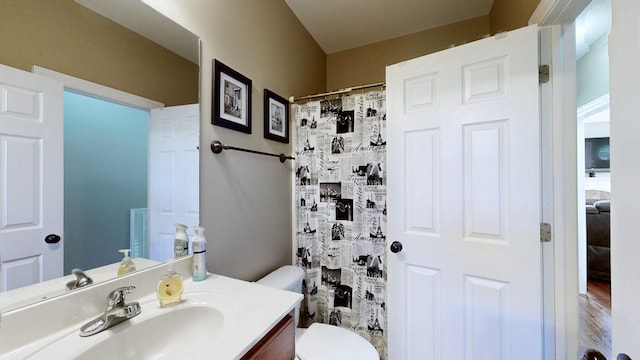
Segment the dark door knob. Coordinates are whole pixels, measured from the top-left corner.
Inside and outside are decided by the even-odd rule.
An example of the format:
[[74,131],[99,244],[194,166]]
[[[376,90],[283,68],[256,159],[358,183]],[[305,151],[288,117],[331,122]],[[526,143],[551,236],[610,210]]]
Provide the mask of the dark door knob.
[[58,243],[61,239],[61,237],[59,235],[55,234],[50,234],[46,236],[44,240],[46,243],[51,244]]
[[393,241],[390,247],[391,252],[396,253],[398,253],[402,251],[403,247],[402,243],[401,243],[397,241]]

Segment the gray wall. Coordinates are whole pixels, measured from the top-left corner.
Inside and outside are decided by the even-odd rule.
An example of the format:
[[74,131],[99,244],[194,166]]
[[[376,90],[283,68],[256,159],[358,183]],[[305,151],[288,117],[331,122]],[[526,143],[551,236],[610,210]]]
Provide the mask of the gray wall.
[[[284,97],[312,94],[325,91],[326,57],[324,53],[282,0],[265,0],[203,1],[160,2],[157,9],[201,38],[202,46],[201,79],[200,214],[201,224],[206,228],[208,269],[216,273],[246,280],[254,280],[279,266],[292,263],[291,190],[292,163],[281,164],[276,158],[231,151],[215,156],[210,150],[210,142],[215,139],[234,146],[269,152],[291,154],[291,145],[263,139],[263,89],[269,89]],[[217,59],[252,80],[252,134],[246,134],[211,125],[213,59]]]
[[609,93],[609,71],[608,38],[608,33],[592,45],[588,53],[578,60],[577,67],[577,106],[580,107],[600,97]]

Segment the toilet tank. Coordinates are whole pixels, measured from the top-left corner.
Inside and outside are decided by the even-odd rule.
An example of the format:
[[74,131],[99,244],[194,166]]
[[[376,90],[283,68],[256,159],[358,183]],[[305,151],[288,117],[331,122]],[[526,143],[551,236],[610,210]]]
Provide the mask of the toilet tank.
[[295,292],[300,294],[302,290],[302,281],[304,277],[304,270],[296,266],[291,265],[287,265],[281,267],[255,282],[256,283],[274,288]]

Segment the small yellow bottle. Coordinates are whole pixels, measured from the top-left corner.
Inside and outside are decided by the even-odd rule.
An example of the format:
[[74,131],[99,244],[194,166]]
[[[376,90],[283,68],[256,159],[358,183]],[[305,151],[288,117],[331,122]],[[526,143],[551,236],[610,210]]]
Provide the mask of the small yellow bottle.
[[117,275],[120,276],[124,275],[128,273],[133,272],[136,270],[136,266],[132,260],[129,256],[130,249],[120,249],[119,252],[123,253],[124,256],[119,267]]
[[157,296],[161,307],[163,308],[175,305],[180,303],[183,290],[183,277],[173,269],[172,266],[173,261],[169,260],[168,270],[158,283],[157,288]]

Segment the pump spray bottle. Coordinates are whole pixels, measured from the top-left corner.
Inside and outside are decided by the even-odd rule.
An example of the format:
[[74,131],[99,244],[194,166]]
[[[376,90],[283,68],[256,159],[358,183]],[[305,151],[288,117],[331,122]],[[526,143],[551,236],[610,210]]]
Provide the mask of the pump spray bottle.
[[174,254],[176,259],[180,257],[187,256],[188,252],[189,238],[186,232],[187,226],[185,225],[176,223],[175,226],[176,232],[175,230],[174,250]]
[[195,235],[192,242],[193,255],[192,260],[192,281],[200,281],[205,280],[207,276],[206,257],[206,240],[204,234],[204,227],[200,226],[195,226],[194,229]]

